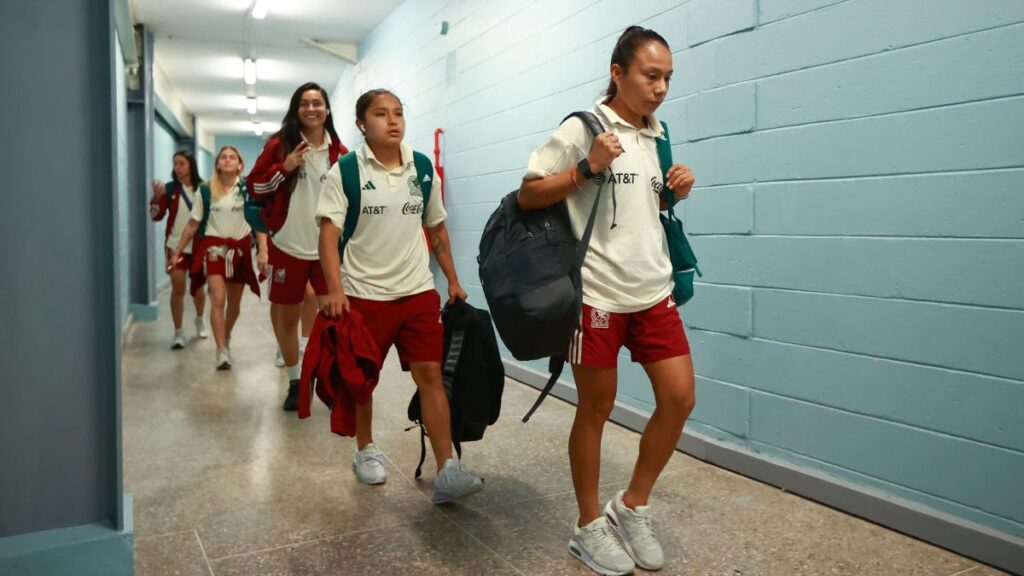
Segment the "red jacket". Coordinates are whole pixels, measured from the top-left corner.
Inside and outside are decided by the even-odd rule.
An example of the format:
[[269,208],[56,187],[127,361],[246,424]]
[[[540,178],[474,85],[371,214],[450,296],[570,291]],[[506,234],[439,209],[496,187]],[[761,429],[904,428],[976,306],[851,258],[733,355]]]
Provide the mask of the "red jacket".
[[212,247],[223,246],[227,248],[225,256],[227,272],[230,278],[241,279],[257,297],[261,297],[260,284],[261,278],[256,275],[252,260],[252,237],[248,235],[238,239],[230,239],[206,236],[196,237],[193,242],[194,256],[190,273],[195,275],[193,281],[195,285],[193,290],[201,288],[205,282],[205,270],[203,266],[207,249]]
[[[297,177],[297,171],[288,172],[284,167],[287,152],[278,134],[269,139],[247,178],[250,193],[254,201],[262,203],[262,215],[268,229],[273,232],[281,229],[286,221],[290,199]],[[341,143],[340,139],[332,137],[328,150],[329,162],[332,166],[340,156],[348,152],[347,148]]]
[[380,354],[374,338],[362,321],[361,314],[351,309],[340,318],[329,319],[321,314],[317,316],[309,338],[303,360],[299,390],[298,418],[310,417],[312,400],[311,385],[315,382],[317,395],[331,410],[331,432],[344,436],[354,436],[356,429],[356,404],[362,405],[369,401],[379,378],[380,366]]
[[158,197],[154,195],[150,200],[150,216],[153,221],[160,221],[169,211],[169,217],[167,221],[165,233],[165,242],[169,238],[175,222],[179,205],[179,199],[182,193],[182,185],[174,181],[166,183],[166,194]]

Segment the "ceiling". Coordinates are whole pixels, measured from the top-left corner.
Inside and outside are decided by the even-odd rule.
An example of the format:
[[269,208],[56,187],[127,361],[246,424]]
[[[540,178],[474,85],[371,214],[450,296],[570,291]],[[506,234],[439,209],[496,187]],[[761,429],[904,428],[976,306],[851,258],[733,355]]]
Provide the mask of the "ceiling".
[[[203,129],[214,134],[253,134],[253,118],[260,120],[268,132],[278,129],[294,88],[308,81],[317,82],[331,93],[335,87],[347,62],[302,43],[303,38],[356,45],[398,6],[403,0],[267,0],[270,7],[268,16],[262,20],[253,19],[249,13],[254,0],[131,0],[134,21],[149,27],[155,37],[155,62],[187,109],[198,118]],[[254,87],[243,82],[243,57],[257,59],[257,80]],[[246,112],[246,96],[257,96],[259,112],[254,117]]]

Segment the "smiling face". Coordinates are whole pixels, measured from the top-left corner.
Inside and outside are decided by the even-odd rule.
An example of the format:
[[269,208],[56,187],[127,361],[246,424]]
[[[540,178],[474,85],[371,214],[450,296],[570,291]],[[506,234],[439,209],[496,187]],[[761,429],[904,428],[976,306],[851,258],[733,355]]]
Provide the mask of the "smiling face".
[[299,123],[305,129],[312,129],[324,126],[327,118],[328,112],[326,101],[322,93],[316,89],[310,89],[303,92],[299,101],[298,114]]
[[636,50],[632,60],[625,70],[617,64],[612,64],[611,69],[612,78],[618,88],[616,98],[620,98],[623,105],[632,113],[642,117],[652,114],[661,104],[666,97],[673,72],[671,51],[664,45],[655,41],[649,41]]
[[404,137],[405,125],[404,112],[401,104],[395,96],[385,92],[374,97],[367,108],[365,115],[365,120],[358,120],[356,125],[361,124],[367,141],[371,146],[398,146]]

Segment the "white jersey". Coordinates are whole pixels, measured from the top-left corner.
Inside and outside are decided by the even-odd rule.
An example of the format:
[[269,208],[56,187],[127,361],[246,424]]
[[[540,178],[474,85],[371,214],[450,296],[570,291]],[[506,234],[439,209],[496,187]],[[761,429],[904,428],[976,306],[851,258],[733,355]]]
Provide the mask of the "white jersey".
[[[195,190],[185,185],[181,185],[183,192],[178,198],[178,205],[175,219],[165,245],[167,248],[172,250],[177,247],[178,243],[189,220],[189,215],[191,211],[185,199],[194,204],[196,195]],[[183,254],[191,254],[192,250],[192,241],[190,240],[185,246],[183,250]]]
[[[659,220],[660,192],[664,184],[656,149],[656,139],[664,136],[661,126],[653,116],[647,117],[648,126],[638,129],[621,118],[605,104],[598,104],[592,110],[606,128],[616,134],[624,151],[605,172],[608,181],[604,185],[588,250],[582,269],[584,303],[607,312],[627,313],[648,309],[670,295],[672,288],[672,269],[662,225]],[[560,126],[545,144],[532,153],[524,179],[540,178],[566,171],[588,155],[593,138],[580,119],[572,118]],[[574,235],[579,239],[583,234],[598,187],[592,180],[566,198]]]
[[[432,178],[429,205],[423,206],[422,184],[418,179],[411,148],[403,143],[401,147],[401,166],[394,169],[384,168],[366,145],[355,151],[360,175],[361,202],[359,219],[353,236],[346,245],[341,268],[346,294],[366,299],[382,301],[394,300],[433,289],[434,281],[429,266],[429,255],[422,228],[424,224],[429,227],[437,226],[446,219],[436,170],[423,178]],[[348,202],[343,190],[339,166],[337,162],[330,170],[322,192],[316,221],[327,218],[343,231]]]
[[[206,236],[230,239],[240,239],[251,234],[251,228],[244,216],[244,200],[237,182],[232,189],[218,200],[211,202],[210,212],[205,233]],[[196,194],[191,215],[191,219],[201,222],[205,212],[202,194]]]
[[319,232],[316,215],[321,193],[331,167],[329,151],[331,140],[330,134],[326,130],[323,144],[317,148],[310,147],[303,155],[306,164],[298,168],[297,180],[289,201],[287,218],[281,229],[274,234],[273,242],[276,247],[292,257],[304,260],[319,260],[318,250]]

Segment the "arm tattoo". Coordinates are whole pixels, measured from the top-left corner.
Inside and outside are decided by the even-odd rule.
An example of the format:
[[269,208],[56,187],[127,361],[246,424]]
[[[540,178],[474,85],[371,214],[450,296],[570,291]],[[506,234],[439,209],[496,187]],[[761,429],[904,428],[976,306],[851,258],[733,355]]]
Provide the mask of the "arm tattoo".
[[432,250],[436,257],[449,251],[448,244],[440,234],[436,234],[431,237]]

